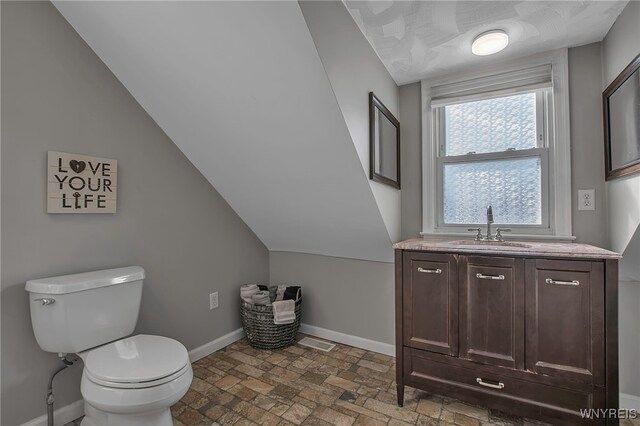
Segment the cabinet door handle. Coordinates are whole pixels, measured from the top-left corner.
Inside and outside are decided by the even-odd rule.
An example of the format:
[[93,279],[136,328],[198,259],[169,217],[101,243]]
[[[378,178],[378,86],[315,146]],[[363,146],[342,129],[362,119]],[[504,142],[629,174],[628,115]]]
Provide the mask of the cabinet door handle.
[[554,279],[548,278],[544,281],[548,284],[567,285],[571,285],[576,286],[580,284],[578,280],[566,281],[552,280]]
[[477,378],[476,381],[479,385],[495,389],[502,389],[506,386],[501,382],[496,383],[498,384],[484,382],[482,378]]
[[485,275],[481,273],[477,273],[476,276],[476,277],[480,279],[499,280],[504,280],[505,278],[505,276],[501,274],[499,275]]
[[440,268],[436,269],[425,269],[421,267],[418,267],[418,272],[434,274],[441,274],[442,272],[442,270]]

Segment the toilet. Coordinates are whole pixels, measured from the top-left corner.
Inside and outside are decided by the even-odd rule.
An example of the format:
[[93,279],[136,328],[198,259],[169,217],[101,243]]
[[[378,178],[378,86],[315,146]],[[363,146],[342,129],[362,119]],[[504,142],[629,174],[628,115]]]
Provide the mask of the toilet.
[[25,288],[28,292],[33,330],[37,341],[42,350],[60,354],[75,353],[84,361],[84,368],[81,381],[81,392],[84,399],[85,415],[81,426],[172,426],[170,407],[185,395],[193,379],[193,374],[187,350],[179,341],[166,337],[142,334],[131,336],[137,322],[145,273],[142,267],[132,266],[121,268],[32,280],[28,281]]

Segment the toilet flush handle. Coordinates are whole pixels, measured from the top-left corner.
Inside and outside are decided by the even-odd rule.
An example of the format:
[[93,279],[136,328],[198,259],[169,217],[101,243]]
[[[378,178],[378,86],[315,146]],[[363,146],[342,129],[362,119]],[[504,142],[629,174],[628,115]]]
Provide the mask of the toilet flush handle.
[[43,306],[53,304],[55,301],[55,299],[51,298],[37,298],[33,300],[36,301],[41,301]]

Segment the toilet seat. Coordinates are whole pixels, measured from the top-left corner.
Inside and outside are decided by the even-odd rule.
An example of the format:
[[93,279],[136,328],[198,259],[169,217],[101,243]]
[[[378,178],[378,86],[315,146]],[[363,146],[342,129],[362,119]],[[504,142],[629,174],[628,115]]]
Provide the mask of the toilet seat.
[[93,376],[87,371],[85,371],[86,378],[93,383],[105,387],[123,389],[139,389],[159,386],[165,383],[173,381],[181,376],[191,369],[191,366],[188,364],[178,371],[156,380],[139,382],[111,382],[106,380],[102,380]]
[[132,389],[155,387],[174,380],[184,374],[191,367],[187,350],[183,345],[175,340],[166,337],[149,335],[136,335],[104,345],[81,354],[85,364],[84,372],[87,379],[98,385],[111,388]]

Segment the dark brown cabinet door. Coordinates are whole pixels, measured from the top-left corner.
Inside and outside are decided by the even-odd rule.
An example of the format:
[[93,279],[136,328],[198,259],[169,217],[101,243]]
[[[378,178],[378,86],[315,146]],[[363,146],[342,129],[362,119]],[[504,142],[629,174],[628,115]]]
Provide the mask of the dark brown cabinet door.
[[524,369],[524,261],[520,259],[476,256],[461,256],[459,260],[460,290],[460,357],[487,364],[520,369]]
[[604,384],[604,289],[603,262],[545,260],[526,260],[526,331],[527,341],[526,364],[528,370],[538,373],[556,376],[600,385]]
[[403,259],[403,334],[404,345],[419,349],[455,356],[458,349],[458,281],[455,255],[405,252]]

